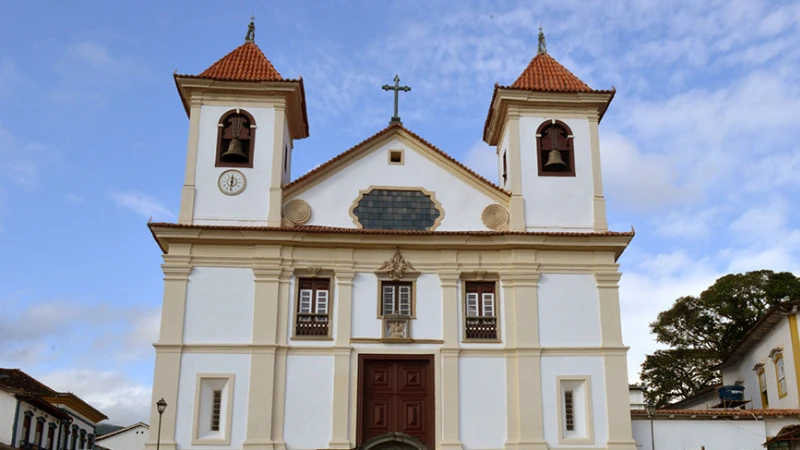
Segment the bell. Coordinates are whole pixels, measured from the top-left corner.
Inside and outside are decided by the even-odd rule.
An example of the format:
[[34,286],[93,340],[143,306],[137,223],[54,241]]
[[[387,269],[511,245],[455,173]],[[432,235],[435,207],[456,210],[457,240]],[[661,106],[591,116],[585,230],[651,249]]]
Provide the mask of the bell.
[[240,162],[238,161],[247,162],[247,155],[243,152],[242,147],[242,142],[237,138],[233,138],[229,144],[227,151],[221,155],[223,160],[231,162]]
[[559,166],[566,167],[566,163],[562,159],[560,151],[555,149],[550,151],[548,155],[548,159],[544,167],[553,166]]

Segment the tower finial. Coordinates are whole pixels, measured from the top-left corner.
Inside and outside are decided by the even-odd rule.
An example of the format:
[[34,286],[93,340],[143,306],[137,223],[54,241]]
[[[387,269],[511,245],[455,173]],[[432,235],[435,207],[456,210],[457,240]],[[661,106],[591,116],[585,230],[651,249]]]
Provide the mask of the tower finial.
[[543,29],[540,22],[539,32],[538,39],[538,49],[537,53],[540,54],[544,53],[545,55],[547,52],[547,50],[545,38],[543,31]]
[[245,42],[254,42],[255,34],[254,16],[255,15],[251,14],[250,23],[249,22],[247,33],[245,38]]

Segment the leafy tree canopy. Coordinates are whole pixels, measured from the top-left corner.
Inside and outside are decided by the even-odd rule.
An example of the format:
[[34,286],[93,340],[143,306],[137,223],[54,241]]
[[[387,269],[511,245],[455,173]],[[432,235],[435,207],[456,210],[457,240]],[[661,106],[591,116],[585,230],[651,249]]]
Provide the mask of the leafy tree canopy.
[[771,306],[786,301],[800,299],[800,279],[789,272],[776,273],[769,270],[761,270],[740,274],[730,274],[722,277],[698,296],[679,297],[670,309],[660,313],[650,327],[658,342],[670,347],[646,356],[640,377],[647,388],[648,398],[661,407],[673,402],[689,397],[706,388],[720,383],[721,379],[713,367],[721,363],[734,347]]

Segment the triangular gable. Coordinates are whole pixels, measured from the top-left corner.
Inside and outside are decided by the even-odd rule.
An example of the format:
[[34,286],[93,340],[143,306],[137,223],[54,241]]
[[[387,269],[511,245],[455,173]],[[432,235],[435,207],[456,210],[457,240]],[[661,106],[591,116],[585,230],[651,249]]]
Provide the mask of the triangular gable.
[[284,195],[293,196],[318,183],[344,168],[364,154],[379,146],[388,139],[398,136],[407,140],[421,150],[429,153],[435,163],[457,176],[468,179],[475,187],[502,202],[507,202],[510,197],[510,193],[475,172],[454,158],[398,123],[394,123],[379,132],[315,168],[284,186]]

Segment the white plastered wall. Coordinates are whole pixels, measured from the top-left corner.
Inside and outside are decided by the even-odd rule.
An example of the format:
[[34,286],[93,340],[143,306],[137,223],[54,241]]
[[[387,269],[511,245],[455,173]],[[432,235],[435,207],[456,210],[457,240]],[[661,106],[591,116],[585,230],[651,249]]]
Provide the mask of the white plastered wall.
[[111,450],[143,450],[146,441],[149,435],[149,430],[145,427],[140,425],[124,432],[109,437],[105,439],[98,440],[98,444]]
[[[496,148],[497,150],[497,181],[500,186],[507,190],[510,190],[510,182],[512,175],[510,154],[506,154],[508,150],[509,135],[508,134],[508,124],[506,124],[502,140]],[[507,161],[506,162],[508,171],[507,176],[507,182],[503,184],[503,156],[505,153]]]
[[250,268],[232,268],[194,267],[190,275],[187,288],[183,343],[192,344],[203,343],[212,344],[251,343],[252,339],[254,288],[254,276]]
[[195,400],[197,384],[197,374],[234,374],[234,381],[230,437],[230,445],[214,445],[215,448],[242,448],[242,444],[245,438],[245,429],[247,416],[250,368],[250,355],[244,354],[182,354],[178,393],[178,403],[176,407],[176,421],[175,438],[178,448],[190,448],[205,449],[209,446],[192,446],[192,438],[195,410]]
[[[559,388],[557,377],[589,377],[589,388],[591,392],[591,417],[594,421],[589,423],[592,428],[595,446],[604,447],[608,439],[608,428],[605,383],[605,375],[603,358],[599,356],[575,356],[565,357],[543,356],[541,360],[542,386],[542,395],[544,436],[549,446],[554,447],[559,446],[559,426],[558,405],[560,401]],[[536,401],[536,399],[522,399],[521,401]]]
[[218,189],[217,182],[221,173],[232,168],[215,166],[218,125],[220,117],[235,106],[215,106],[203,105],[200,109],[200,118],[196,170],[193,224],[229,225],[266,225],[269,203],[269,192],[274,141],[274,130],[275,110],[271,108],[258,108],[254,107],[242,108],[252,115],[257,125],[253,158],[254,164],[253,168],[235,168],[244,174],[247,180],[246,188],[241,194],[234,196],[225,195]]
[[289,450],[309,449],[320,449],[327,448],[332,435],[333,371],[333,356],[288,355],[287,362],[284,427],[284,439]]
[[542,274],[538,283],[538,313],[540,340],[542,347],[599,346],[602,342],[600,329],[599,304],[597,285],[592,274]]
[[[740,378],[744,379],[745,398],[752,401],[752,408],[763,408],[760,393],[757,372],[752,369],[756,363],[763,361],[768,391],[769,409],[798,409],[797,375],[794,369],[794,356],[792,350],[791,336],[787,317],[781,317],[776,326],[765,335],[737,364],[722,371],[724,385],[732,385]],[[783,346],[783,353],[787,390],[787,396],[779,399],[775,364],[769,356],[771,350],[778,346]]]
[[17,399],[11,394],[4,391],[0,391],[0,417],[2,417],[2,423],[8,426],[0,426],[0,443],[2,443],[10,446],[12,444],[13,426],[17,405]]
[[[307,225],[319,225],[350,228],[357,227],[349,213],[352,205],[362,190],[368,190],[370,186],[389,187],[420,187],[434,194],[435,198],[444,210],[444,217],[437,231],[452,230],[483,230],[487,229],[481,220],[481,213],[487,205],[497,203],[495,199],[487,195],[456,175],[445,169],[399,139],[395,138],[369,152],[319,183],[292,197],[305,200],[311,207],[312,215]],[[404,151],[404,165],[389,165],[389,149]]]
[[506,358],[463,358],[459,358],[459,437],[464,449],[494,449],[503,448],[507,439],[508,422],[506,399]]
[[[655,439],[655,450],[670,450],[677,449],[698,450],[702,448],[706,450],[741,450],[764,449],[762,445],[767,439],[769,429],[778,430],[783,426],[797,423],[796,420],[771,420],[767,422],[760,420],[756,421],[749,418],[736,420],[730,419],[702,420],[676,417],[668,420],[653,420],[653,435]],[[653,450],[651,435],[651,425],[649,420],[643,418],[632,421],[633,436],[639,450]]]
[[[526,225],[529,230],[581,230],[590,231],[594,229],[592,159],[589,132],[589,123],[587,119],[548,117],[524,115],[520,118],[520,149],[522,180],[522,193],[525,200],[525,213]],[[536,136],[537,129],[544,121],[554,119],[560,120],[569,126],[574,136],[573,144],[576,176],[572,177],[555,176],[538,176]]]

